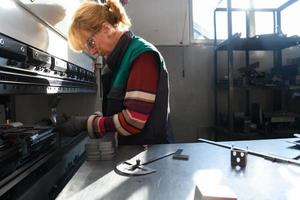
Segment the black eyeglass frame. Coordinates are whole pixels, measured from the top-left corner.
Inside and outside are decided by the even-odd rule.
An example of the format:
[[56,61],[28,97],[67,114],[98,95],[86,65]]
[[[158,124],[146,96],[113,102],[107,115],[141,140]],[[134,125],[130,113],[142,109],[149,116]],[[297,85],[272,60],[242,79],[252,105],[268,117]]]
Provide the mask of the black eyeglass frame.
[[98,29],[97,31],[93,32],[86,40],[85,45],[88,50],[92,49],[96,47],[94,37],[99,31]]

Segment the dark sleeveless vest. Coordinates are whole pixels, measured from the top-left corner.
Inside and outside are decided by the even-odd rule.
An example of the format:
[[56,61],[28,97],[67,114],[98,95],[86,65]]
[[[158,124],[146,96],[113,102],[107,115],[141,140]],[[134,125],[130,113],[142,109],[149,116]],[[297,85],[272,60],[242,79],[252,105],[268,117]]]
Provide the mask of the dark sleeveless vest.
[[107,65],[102,74],[103,92],[103,112],[104,116],[111,116],[123,110],[124,108],[124,100],[126,89],[128,79],[133,61],[142,53],[150,51],[157,55],[159,66],[159,80],[157,92],[153,110],[150,115],[145,126],[140,133],[130,136],[123,136],[119,134],[119,144],[150,144],[169,143],[172,137],[172,132],[171,132],[169,115],[170,111],[169,104],[169,87],[168,74],[163,57],[161,55],[157,49],[153,45],[141,38],[133,35],[131,32],[126,32],[120,39],[116,47],[107,60]]

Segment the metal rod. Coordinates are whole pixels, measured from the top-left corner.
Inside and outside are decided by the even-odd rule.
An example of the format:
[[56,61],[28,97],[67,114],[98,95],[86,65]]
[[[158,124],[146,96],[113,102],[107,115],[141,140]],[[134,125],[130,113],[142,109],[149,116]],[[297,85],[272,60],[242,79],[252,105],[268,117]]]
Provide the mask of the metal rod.
[[288,1],[279,7],[278,6],[278,11],[280,11],[280,12],[291,5],[298,1],[299,0],[290,0]]
[[140,165],[146,165],[159,160],[172,155],[176,153],[178,151],[167,153],[159,157],[152,159],[150,159],[150,160],[143,163]]
[[[234,146],[234,148],[235,150],[246,151],[248,154],[260,157],[273,162],[283,163],[292,164],[299,166],[300,166],[300,162],[293,160],[294,159],[285,158],[275,155],[266,154],[251,150],[238,147]],[[231,149],[232,147],[232,145],[228,145],[216,142],[213,141],[200,138],[199,137],[198,141],[210,144],[221,147],[228,149]]]
[[[216,24],[217,22],[217,18],[216,11],[214,11],[214,96],[214,103],[215,107],[214,114],[214,122],[217,127],[220,123],[218,122],[220,121],[218,115],[219,111],[218,102],[218,59],[217,34],[217,28]],[[216,133],[215,136],[215,140],[217,136],[217,134]]]
[[[231,8],[232,11],[251,11],[266,12],[273,12],[275,10],[277,9],[269,8],[251,8],[253,9],[249,8],[251,9],[241,8]],[[216,8],[215,11],[227,12],[227,8]]]
[[[233,120],[233,109],[234,99],[233,97],[234,93],[233,74],[234,63],[233,62],[233,48],[231,42],[229,42],[228,45],[228,59],[227,63],[228,69],[228,98],[227,102],[228,118],[228,127],[230,131],[233,131],[234,127]],[[231,37],[232,39],[232,11],[231,0],[227,0],[227,15],[228,41]]]

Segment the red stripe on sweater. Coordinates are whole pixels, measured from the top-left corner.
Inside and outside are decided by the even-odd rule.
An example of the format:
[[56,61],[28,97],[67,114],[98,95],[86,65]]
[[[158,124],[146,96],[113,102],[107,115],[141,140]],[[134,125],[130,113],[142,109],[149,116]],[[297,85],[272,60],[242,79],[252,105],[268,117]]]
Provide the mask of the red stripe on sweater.
[[127,123],[123,115],[123,113],[119,113],[118,116],[119,121],[123,129],[124,129],[128,132],[132,134],[135,134],[140,132],[140,129],[134,127]]
[[125,105],[124,103],[125,107],[126,107],[131,110],[137,112],[139,112],[143,114],[148,114],[152,111],[153,107],[153,103],[145,102],[137,100],[130,99],[126,99],[128,100],[125,100]]
[[104,135],[106,131],[105,130],[105,121],[104,117],[100,117],[99,124],[98,124],[101,136],[102,135],[103,136]]
[[128,110],[128,111],[132,117],[132,118],[137,119],[143,121],[145,121],[146,122],[149,116],[148,114],[144,115],[146,114],[140,114],[142,113],[131,111],[133,110]]

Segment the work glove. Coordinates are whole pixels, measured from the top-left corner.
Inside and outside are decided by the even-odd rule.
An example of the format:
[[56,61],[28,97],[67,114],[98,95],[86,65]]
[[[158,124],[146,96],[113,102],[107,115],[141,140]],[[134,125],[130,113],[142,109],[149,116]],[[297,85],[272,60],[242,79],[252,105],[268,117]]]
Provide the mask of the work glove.
[[62,115],[57,117],[57,122],[56,127],[59,133],[61,133],[61,134],[69,137],[73,137],[86,130],[87,128],[87,122],[88,116],[68,116],[64,114],[65,115]]
[[92,115],[89,116],[87,120],[87,130],[89,137],[93,139],[94,138],[98,138],[102,137],[102,135],[98,133],[95,133],[98,131],[96,130],[98,125],[97,120],[98,119],[103,116],[101,112],[98,111],[96,112]]

